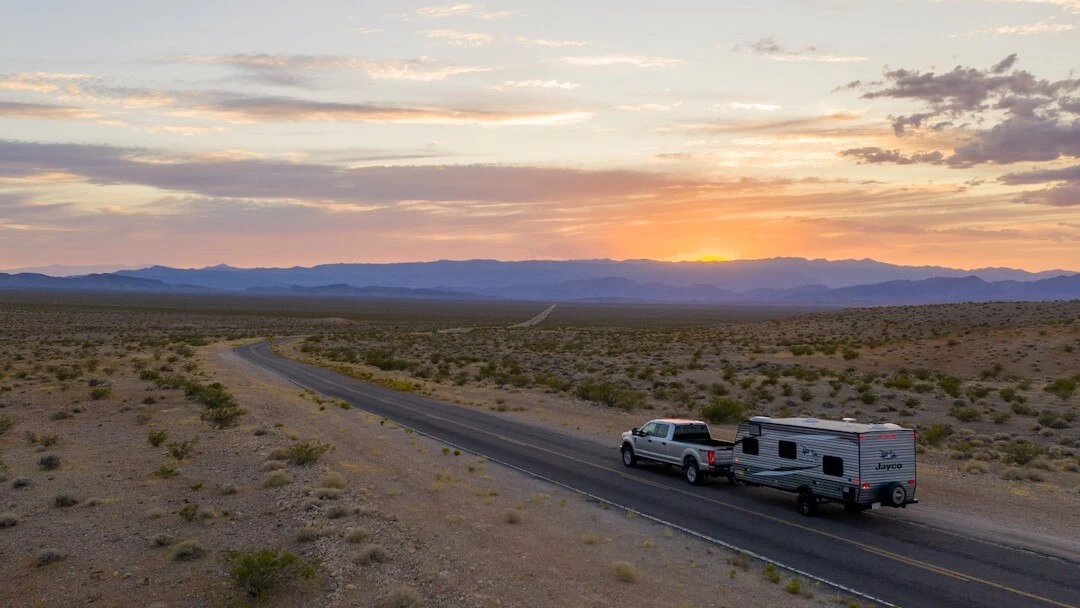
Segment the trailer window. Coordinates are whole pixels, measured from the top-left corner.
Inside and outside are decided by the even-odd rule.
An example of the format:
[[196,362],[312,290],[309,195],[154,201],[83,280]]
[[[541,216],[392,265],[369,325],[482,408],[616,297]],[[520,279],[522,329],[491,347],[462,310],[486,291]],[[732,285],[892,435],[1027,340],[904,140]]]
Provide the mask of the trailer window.
[[796,459],[797,455],[796,442],[781,440],[778,444],[778,453],[779,457],[789,459]]
[[762,434],[761,428],[761,424],[757,422],[749,422],[749,432],[750,436],[756,437]]
[[755,437],[747,437],[742,440],[742,453],[749,455],[759,455],[759,440]]
[[833,456],[824,456],[822,460],[822,465],[823,473],[827,475],[841,477],[843,476],[843,461],[841,458]]

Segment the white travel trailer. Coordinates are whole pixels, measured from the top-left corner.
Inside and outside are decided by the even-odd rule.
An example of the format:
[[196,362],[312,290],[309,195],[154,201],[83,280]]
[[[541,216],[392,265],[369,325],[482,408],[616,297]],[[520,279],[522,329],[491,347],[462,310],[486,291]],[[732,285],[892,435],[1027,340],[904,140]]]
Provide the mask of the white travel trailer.
[[770,487],[797,493],[797,509],[802,515],[812,516],[821,502],[842,502],[849,513],[882,506],[901,507],[918,502],[916,498],[915,432],[895,424],[861,424],[848,417],[840,421],[820,420],[813,418],[774,418],[759,416],[740,423],[731,460],[734,478],[746,484]]

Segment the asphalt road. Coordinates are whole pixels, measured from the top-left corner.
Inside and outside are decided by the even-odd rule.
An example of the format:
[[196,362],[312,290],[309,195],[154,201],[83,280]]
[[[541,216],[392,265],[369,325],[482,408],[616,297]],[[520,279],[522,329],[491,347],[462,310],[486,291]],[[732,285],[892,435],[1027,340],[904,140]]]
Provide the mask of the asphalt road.
[[[1067,560],[961,536],[900,521],[878,511],[851,516],[835,505],[822,505],[816,517],[808,518],[795,513],[793,495],[766,489],[733,486],[723,480],[713,480],[707,486],[690,487],[676,471],[667,472],[657,467],[624,468],[619,458],[617,436],[608,445],[509,420],[501,415],[378,387],[322,368],[276,357],[264,342],[237,348],[239,356],[303,386],[454,445],[531,474],[674,525],[687,532],[758,555],[792,569],[889,604],[911,608],[938,607],[1080,607],[1080,560]],[[1061,533],[1078,534],[1079,525]],[[926,503],[908,508],[934,508]]]

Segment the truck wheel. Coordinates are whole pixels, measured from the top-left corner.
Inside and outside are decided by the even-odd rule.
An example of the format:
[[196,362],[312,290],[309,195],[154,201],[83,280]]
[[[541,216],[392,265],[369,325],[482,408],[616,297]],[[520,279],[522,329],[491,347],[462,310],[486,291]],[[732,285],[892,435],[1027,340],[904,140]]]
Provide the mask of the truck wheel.
[[817,508],[817,500],[811,492],[803,490],[799,493],[796,502],[797,511],[802,515],[809,517],[813,516],[816,512]]
[[684,466],[684,474],[687,481],[692,485],[700,485],[703,481],[704,477],[701,473],[698,465],[696,461],[689,458]]
[[901,484],[894,482],[885,488],[882,495],[882,502],[888,506],[895,507],[901,507],[905,505],[907,501],[906,489]]
[[632,448],[629,446],[623,446],[621,450],[623,465],[629,468],[633,468],[637,466],[637,459]]

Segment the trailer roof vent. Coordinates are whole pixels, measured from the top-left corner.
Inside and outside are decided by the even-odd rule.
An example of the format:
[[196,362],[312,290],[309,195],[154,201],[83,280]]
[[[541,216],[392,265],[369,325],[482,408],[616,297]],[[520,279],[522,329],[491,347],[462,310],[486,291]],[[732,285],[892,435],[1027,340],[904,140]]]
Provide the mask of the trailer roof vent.
[[844,417],[846,418],[842,418],[842,420],[846,425],[850,425],[851,423],[856,422],[856,418]]
[[872,430],[893,430],[903,428],[898,425],[891,423],[873,423],[868,427]]
[[750,418],[750,421],[757,422],[767,422],[771,420],[771,418],[767,416],[754,416]]

